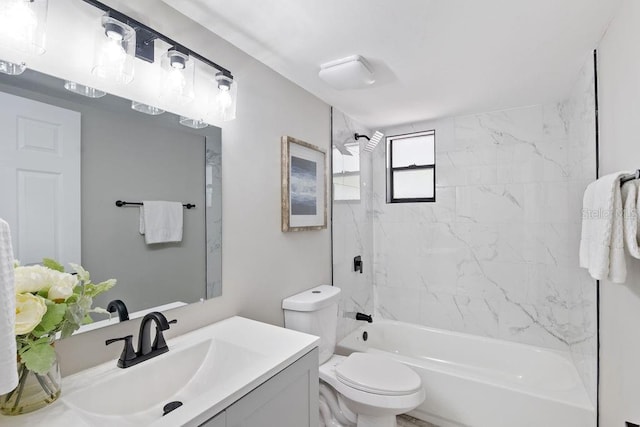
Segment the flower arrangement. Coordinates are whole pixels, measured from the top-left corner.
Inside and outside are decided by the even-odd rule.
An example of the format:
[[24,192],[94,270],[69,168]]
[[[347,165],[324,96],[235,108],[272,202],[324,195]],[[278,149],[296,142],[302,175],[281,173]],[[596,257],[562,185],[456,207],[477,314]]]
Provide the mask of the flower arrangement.
[[53,402],[60,395],[59,372],[52,376],[51,369],[58,366],[53,343],[57,337],[64,338],[71,335],[84,324],[91,323],[90,313],[108,313],[105,309],[92,307],[94,297],[112,288],[117,281],[112,279],[96,284],[92,283],[89,272],[79,265],[70,264],[75,274],[65,272],[63,266],[51,259],[44,259],[42,265],[15,266],[16,314],[15,328],[17,352],[19,383],[16,389],[0,398],[0,410],[6,414],[12,414],[28,412],[30,403],[25,402],[29,387],[27,383],[30,377],[35,377],[36,392],[44,395],[45,404]]

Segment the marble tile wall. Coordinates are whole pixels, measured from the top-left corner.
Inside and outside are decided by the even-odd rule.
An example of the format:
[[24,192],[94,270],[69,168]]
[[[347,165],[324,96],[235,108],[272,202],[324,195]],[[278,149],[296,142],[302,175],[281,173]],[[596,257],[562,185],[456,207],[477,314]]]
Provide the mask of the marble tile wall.
[[595,303],[595,284],[578,264],[582,196],[587,184],[595,178],[595,144],[593,68],[586,65],[570,96],[562,102],[420,123],[386,129],[386,135],[436,129],[436,203],[385,204],[385,151],[382,145],[373,153],[373,226],[375,315],[382,317],[567,351],[571,351],[589,392],[595,401],[596,308]]
[[222,291],[222,214],[222,169],[221,160],[222,154],[220,141],[211,141],[207,140],[206,147],[206,186],[205,190],[206,214],[206,228],[207,274],[206,297],[211,298],[221,295]]
[[[372,164],[371,153],[362,151],[367,139],[360,139],[360,170],[361,188],[359,201],[334,201],[333,206],[333,284],[342,290],[339,310],[338,339],[342,338],[362,324],[354,319],[356,312],[373,314],[373,223],[371,214],[372,206]],[[332,142],[354,144],[354,133],[371,135],[371,131],[364,127],[334,108],[332,112]],[[363,274],[353,271],[353,258],[359,255],[363,258]]]

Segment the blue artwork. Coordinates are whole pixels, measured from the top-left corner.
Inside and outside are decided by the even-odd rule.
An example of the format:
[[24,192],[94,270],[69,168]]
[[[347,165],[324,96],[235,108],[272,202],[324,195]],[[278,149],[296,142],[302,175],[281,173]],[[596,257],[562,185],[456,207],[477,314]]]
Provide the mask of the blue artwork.
[[291,211],[291,215],[317,215],[317,186],[316,179],[317,175],[316,170],[317,166],[316,162],[292,156],[291,161],[290,195]]

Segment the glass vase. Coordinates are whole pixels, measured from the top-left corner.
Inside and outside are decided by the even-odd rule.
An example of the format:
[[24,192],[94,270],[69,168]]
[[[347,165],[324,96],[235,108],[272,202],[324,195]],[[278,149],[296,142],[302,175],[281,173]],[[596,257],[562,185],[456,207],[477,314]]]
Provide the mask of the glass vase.
[[50,404],[57,400],[61,393],[61,377],[58,360],[56,355],[56,359],[49,370],[46,374],[38,374],[30,370],[22,363],[18,362],[18,386],[12,391],[4,395],[0,396],[0,413],[7,415],[18,415],[23,414],[37,410]]

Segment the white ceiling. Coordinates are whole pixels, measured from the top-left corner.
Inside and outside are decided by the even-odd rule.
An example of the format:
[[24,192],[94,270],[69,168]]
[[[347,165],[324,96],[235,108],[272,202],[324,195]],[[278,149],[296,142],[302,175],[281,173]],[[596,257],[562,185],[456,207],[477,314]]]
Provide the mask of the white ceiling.
[[[162,0],[341,111],[370,127],[381,127],[447,116],[557,101],[566,94],[605,31],[621,0],[294,0]],[[355,54],[362,55],[374,66],[377,82],[367,89],[341,91],[333,90],[317,76],[320,64]]]

